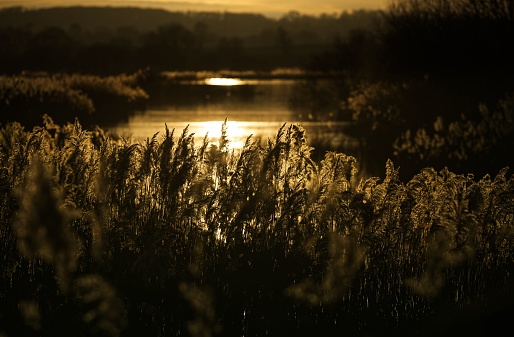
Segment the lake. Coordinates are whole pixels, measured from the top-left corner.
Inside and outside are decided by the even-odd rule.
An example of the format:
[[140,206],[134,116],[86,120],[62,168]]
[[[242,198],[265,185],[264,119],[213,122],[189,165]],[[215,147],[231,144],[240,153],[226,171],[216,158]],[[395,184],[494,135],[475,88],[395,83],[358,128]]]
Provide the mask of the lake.
[[217,142],[223,122],[227,119],[228,135],[233,148],[241,148],[249,135],[265,140],[269,137],[274,137],[281,126],[285,123],[298,123],[306,129],[309,144],[322,142],[327,146],[337,148],[355,147],[355,141],[340,132],[346,122],[325,122],[307,121],[301,117],[302,112],[296,111],[291,107],[290,100],[295,87],[302,79],[262,78],[206,77],[207,78],[180,79],[162,83],[149,89],[150,98],[145,109],[134,114],[127,121],[107,130],[140,142],[152,137],[157,132],[164,133],[166,124],[170,130],[175,129],[175,135],[181,134],[184,128],[188,126],[190,132],[195,134],[195,144],[199,145],[207,133],[210,141]]

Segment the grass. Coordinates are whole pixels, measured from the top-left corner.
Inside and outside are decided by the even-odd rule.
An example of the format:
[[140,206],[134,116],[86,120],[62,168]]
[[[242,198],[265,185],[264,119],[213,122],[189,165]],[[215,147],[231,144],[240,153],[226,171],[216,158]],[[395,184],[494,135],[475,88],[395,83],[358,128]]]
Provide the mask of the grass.
[[[118,120],[126,118],[137,105],[148,98],[148,94],[137,85],[145,75],[141,73],[103,77],[92,75],[72,74],[23,73],[15,76],[0,75],[0,107],[2,111],[0,123],[17,122],[30,127],[38,125],[43,115],[49,115],[57,122],[63,124],[74,121],[76,117],[88,125],[93,121],[97,123],[112,123]],[[118,109],[110,109],[114,104]],[[115,114],[111,111],[120,111]]]
[[[383,177],[357,178],[357,158],[329,151],[320,163],[314,163],[302,126],[284,124],[275,137],[263,143],[249,138],[242,150],[230,150],[224,123],[220,139],[196,144],[187,128],[180,133],[167,129],[142,143],[111,139],[101,131],[85,131],[79,122],[58,125],[46,117],[43,125],[26,132],[18,123],[6,124],[0,131],[0,194],[0,256],[2,260],[0,333],[5,336],[26,335],[148,336],[319,335],[421,335],[436,326],[439,334],[450,332],[475,307],[475,322],[489,322],[488,312],[500,306],[497,297],[509,298],[512,282],[514,181],[506,168],[493,176],[479,177],[426,168],[404,183],[399,179],[399,169],[387,160]],[[450,309],[455,318],[437,325]]]

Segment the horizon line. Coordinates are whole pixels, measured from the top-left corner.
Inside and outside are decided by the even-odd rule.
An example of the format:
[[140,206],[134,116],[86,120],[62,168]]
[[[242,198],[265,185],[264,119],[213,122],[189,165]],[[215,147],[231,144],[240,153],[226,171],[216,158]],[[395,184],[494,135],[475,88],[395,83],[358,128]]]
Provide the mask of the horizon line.
[[187,8],[179,9],[166,8],[165,6],[142,6],[126,4],[124,5],[108,4],[104,5],[98,4],[72,4],[68,5],[64,4],[52,5],[15,5],[17,4],[6,5],[0,4],[0,11],[8,9],[13,9],[18,8],[24,10],[41,10],[48,9],[71,8],[106,8],[121,9],[125,8],[147,10],[160,10],[172,13],[210,13],[223,14],[227,13],[234,14],[255,14],[274,19],[280,19],[292,13],[297,13],[301,16],[320,17],[327,15],[329,16],[345,14],[351,14],[355,12],[368,11],[368,12],[383,11],[381,8],[374,8],[344,9],[337,11],[329,12],[311,13],[294,9],[282,12],[268,12],[244,10],[212,9],[191,9]]

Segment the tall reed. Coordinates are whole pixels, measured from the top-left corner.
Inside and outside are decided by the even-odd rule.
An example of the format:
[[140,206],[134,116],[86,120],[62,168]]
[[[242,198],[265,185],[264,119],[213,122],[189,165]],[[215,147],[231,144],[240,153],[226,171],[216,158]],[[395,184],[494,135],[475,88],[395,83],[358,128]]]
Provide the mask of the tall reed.
[[112,139],[100,130],[86,132],[78,122],[59,126],[46,117],[43,125],[27,132],[16,122],[0,128],[1,258],[4,272],[0,280],[3,311],[1,333],[11,336],[17,328],[36,334],[68,335],[77,331],[92,336],[145,335],[166,336],[184,334],[196,336],[334,333],[338,331],[359,335],[388,332],[413,336],[430,327],[446,307],[461,312],[475,306],[486,306],[511,286],[514,202],[514,182],[506,167],[493,178],[487,174],[482,179],[426,167],[407,182],[400,181],[399,168],[387,160],[383,177],[357,178],[357,159],[340,153],[328,152],[320,163],[313,162],[303,127],[284,124],[274,137],[262,142],[249,137],[241,150],[230,149],[225,120],[219,140],[206,138],[198,146],[187,128],[178,134],[167,128],[142,143]]

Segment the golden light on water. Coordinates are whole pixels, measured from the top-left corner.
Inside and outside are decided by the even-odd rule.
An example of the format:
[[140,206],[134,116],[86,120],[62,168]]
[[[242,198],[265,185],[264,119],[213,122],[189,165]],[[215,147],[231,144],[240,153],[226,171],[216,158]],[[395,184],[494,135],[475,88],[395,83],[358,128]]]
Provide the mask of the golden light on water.
[[[239,149],[243,147],[247,137],[250,136],[251,133],[247,126],[240,122],[232,121],[226,121],[226,134],[229,140],[229,148]],[[198,132],[200,135],[204,135],[208,134],[208,138],[213,142],[215,142],[221,137],[222,131],[222,127],[223,121],[207,121],[198,123]]]
[[205,84],[209,85],[218,86],[230,86],[241,85],[245,83],[241,80],[237,78],[230,78],[212,77],[214,78],[209,78],[205,80]]

